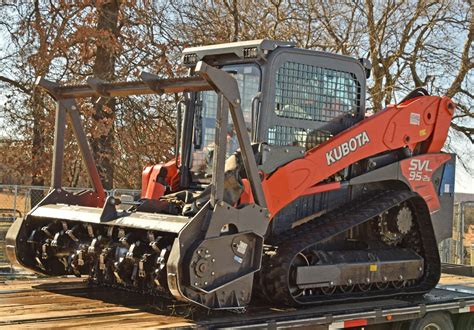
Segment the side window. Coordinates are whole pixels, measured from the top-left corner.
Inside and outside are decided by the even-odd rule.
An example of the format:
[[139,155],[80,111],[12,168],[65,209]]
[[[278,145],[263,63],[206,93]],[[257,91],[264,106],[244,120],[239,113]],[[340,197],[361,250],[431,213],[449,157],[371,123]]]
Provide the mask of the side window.
[[[278,117],[323,123],[335,121],[345,116],[351,116],[357,113],[359,109],[360,88],[357,80],[352,73],[293,62],[286,62],[279,69],[276,75],[275,106],[275,112]],[[292,126],[277,125],[269,129],[268,142],[275,145],[296,145],[305,147],[309,149],[323,142],[332,136],[335,132],[305,129]]]
[[[212,91],[205,91],[198,94],[198,99],[196,103],[196,107],[200,107],[200,113],[194,117],[194,127],[195,131],[192,154],[191,172],[194,182],[208,183],[210,179],[210,174],[212,171],[212,160],[214,149],[214,143],[216,128],[216,119],[218,104],[218,95]],[[241,106],[245,122],[249,133],[251,128],[251,112],[252,100],[259,91],[261,72],[258,66],[251,64],[234,65],[224,66],[223,69],[233,75],[237,82],[241,98]],[[230,114],[227,130],[227,157],[238,149],[238,140]]]
[[288,126],[276,125],[269,129],[268,136],[268,142],[270,145],[285,146],[297,146],[304,147],[308,150],[322,143],[334,135],[331,132],[323,130],[315,130]]

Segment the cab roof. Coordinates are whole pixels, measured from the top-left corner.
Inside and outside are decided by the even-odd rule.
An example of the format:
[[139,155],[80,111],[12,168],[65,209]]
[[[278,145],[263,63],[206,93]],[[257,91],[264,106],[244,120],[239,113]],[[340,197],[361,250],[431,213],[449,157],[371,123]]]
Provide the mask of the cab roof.
[[253,40],[219,44],[186,48],[182,53],[183,55],[182,60],[185,65],[192,65],[207,57],[223,57],[239,59],[250,58],[254,58],[258,59],[266,56],[273,50],[279,47],[294,47],[295,43],[291,42],[287,42],[265,39],[260,39],[258,40]]

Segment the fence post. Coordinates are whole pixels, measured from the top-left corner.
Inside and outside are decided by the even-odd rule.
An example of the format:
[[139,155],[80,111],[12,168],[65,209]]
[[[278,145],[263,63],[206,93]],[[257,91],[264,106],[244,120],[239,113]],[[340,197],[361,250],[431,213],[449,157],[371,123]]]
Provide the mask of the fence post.
[[474,243],[472,243],[470,247],[470,265],[473,266],[474,264]]
[[17,205],[18,189],[18,185],[14,185],[14,196],[13,207],[14,213],[13,213],[16,218],[17,210]]
[[464,210],[464,202],[461,202],[460,205],[460,213],[461,219],[460,217],[461,222],[460,227],[460,242],[461,249],[460,254],[461,264],[465,264],[464,255],[465,257],[464,250],[464,236],[465,232],[464,225],[465,227]]
[[29,212],[28,205],[30,205],[29,201],[31,198],[31,194],[30,189],[28,189],[25,191],[24,206],[24,213],[25,213],[24,215]]

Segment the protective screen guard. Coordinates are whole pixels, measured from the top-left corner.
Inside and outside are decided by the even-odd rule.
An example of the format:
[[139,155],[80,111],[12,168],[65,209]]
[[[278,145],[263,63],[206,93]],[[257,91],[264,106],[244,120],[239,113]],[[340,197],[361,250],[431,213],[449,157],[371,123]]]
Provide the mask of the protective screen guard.
[[111,83],[92,77],[87,80],[87,85],[79,85],[61,86],[55,82],[49,81],[42,77],[37,77],[36,86],[45,90],[57,103],[55,127],[51,187],[59,190],[62,186],[62,179],[66,117],[70,118],[75,136],[90,179],[98,198],[102,203],[105,198],[105,192],[85,133],[81,121],[76,99],[92,97],[100,98],[120,97],[133,95],[156,94],[191,92],[213,90],[209,83],[200,77],[192,77],[169,79],[162,79],[158,76],[151,73],[141,72],[141,81],[119,82]]

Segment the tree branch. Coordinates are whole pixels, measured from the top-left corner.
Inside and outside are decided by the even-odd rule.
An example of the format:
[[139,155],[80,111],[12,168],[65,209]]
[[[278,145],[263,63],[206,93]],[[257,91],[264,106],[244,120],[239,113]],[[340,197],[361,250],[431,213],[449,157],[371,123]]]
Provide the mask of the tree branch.
[[0,76],[0,81],[7,83],[27,94],[31,93],[31,89],[26,87],[22,84],[20,82],[16,81],[4,76]]

